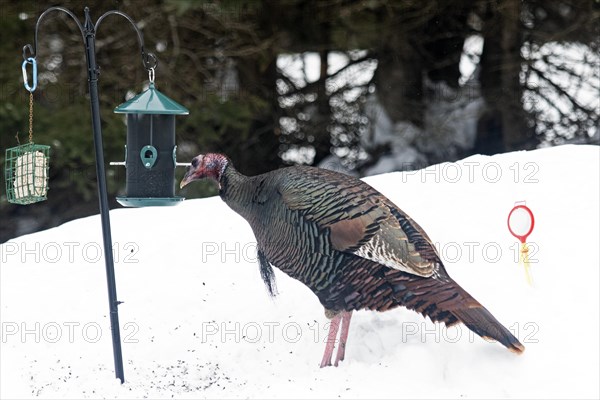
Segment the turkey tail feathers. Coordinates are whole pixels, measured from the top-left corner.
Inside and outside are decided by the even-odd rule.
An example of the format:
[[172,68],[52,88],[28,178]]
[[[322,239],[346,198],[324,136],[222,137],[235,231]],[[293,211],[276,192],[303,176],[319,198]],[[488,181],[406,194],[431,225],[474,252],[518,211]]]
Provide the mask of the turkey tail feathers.
[[[518,354],[523,352],[525,348],[511,332],[505,327],[483,306],[458,284],[447,276],[442,279],[419,277],[397,271],[390,277],[395,299],[399,304],[427,316],[433,321],[442,322],[447,326],[451,326],[459,322],[463,323],[473,332],[486,339],[493,339],[506,346],[509,350]],[[445,275],[445,269],[440,271]]]
[[520,354],[526,349],[513,334],[506,328],[486,309],[482,306],[470,308],[464,308],[456,310],[452,310],[452,313],[471,330],[480,336],[486,339],[492,339],[496,340],[505,346],[511,351],[515,353]]

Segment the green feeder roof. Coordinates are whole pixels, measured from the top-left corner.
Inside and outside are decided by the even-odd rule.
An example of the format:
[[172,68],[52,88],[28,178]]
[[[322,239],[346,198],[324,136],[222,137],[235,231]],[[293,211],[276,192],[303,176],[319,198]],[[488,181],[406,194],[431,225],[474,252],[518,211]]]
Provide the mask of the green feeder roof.
[[114,109],[114,113],[159,114],[188,115],[189,111],[188,109],[156,90],[153,81],[147,90],[137,95]]

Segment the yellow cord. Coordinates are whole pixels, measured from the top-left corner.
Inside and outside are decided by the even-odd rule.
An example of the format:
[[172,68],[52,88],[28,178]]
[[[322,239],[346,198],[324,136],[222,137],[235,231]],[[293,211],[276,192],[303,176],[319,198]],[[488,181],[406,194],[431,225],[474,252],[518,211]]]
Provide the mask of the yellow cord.
[[521,246],[521,255],[520,259],[523,263],[528,284],[531,285],[533,284],[533,280],[531,275],[530,266],[528,258],[528,252],[529,250],[526,244],[527,243],[522,243]]

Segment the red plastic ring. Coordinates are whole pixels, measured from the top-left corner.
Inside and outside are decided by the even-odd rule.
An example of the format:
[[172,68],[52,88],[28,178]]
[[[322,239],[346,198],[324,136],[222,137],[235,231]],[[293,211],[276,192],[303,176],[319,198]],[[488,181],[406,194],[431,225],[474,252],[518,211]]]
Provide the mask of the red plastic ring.
[[[508,228],[511,234],[518,239],[523,243],[525,243],[527,238],[531,233],[533,230],[535,223],[535,221],[534,216],[532,212],[527,206],[523,205],[516,205],[510,212],[508,216],[507,222]],[[529,215],[531,219],[531,225],[529,230],[526,234],[522,235],[519,235],[514,232],[511,228],[510,223],[510,219],[513,212],[518,209],[522,209],[526,211]]]

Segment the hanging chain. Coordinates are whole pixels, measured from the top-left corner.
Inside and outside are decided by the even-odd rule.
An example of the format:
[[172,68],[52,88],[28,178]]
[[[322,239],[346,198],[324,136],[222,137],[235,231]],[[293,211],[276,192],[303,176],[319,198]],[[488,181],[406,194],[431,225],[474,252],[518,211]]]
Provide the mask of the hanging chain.
[[33,143],[32,136],[33,138],[33,94],[34,93],[30,92],[29,101],[29,143]]
[[[23,81],[25,89],[30,92],[29,103],[29,144],[33,143],[33,138],[32,140],[33,132],[33,92],[37,86],[37,63],[34,57],[29,57],[23,61],[22,66]],[[30,86],[26,67],[28,63],[32,65],[32,77],[33,75],[32,85]],[[36,29],[36,37],[37,35],[37,27]]]

